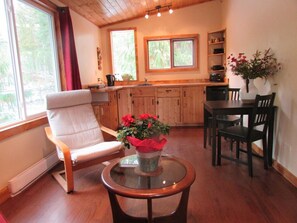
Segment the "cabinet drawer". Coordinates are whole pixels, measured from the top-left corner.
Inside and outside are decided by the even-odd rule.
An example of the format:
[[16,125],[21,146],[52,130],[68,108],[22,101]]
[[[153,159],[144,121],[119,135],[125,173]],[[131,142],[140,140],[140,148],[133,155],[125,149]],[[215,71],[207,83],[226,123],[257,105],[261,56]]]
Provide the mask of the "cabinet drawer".
[[143,88],[132,88],[131,91],[132,96],[155,96],[155,88],[149,87],[145,87]]
[[176,88],[169,87],[171,88],[158,88],[157,91],[157,97],[180,97],[180,95],[181,89],[178,87],[174,87]]

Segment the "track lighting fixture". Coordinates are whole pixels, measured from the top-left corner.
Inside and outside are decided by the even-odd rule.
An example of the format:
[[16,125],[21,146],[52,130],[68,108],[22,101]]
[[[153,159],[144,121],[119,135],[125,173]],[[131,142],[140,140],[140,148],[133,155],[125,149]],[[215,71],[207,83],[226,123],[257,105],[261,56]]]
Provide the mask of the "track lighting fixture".
[[157,5],[155,8],[150,10],[146,11],[145,18],[147,19],[149,18],[149,14],[150,16],[153,12],[157,11],[157,16],[160,17],[161,15],[161,13],[162,9],[166,8],[170,11],[168,11],[170,15],[171,14],[173,13],[172,5],[164,5],[166,6]]

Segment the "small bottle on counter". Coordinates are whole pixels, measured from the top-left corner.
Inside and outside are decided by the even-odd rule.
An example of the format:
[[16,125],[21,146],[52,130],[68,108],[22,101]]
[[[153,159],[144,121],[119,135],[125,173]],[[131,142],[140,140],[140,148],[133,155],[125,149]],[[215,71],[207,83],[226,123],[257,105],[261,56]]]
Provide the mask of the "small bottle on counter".
[[101,78],[96,79],[98,80],[98,88],[104,88],[105,87],[105,83],[103,82]]

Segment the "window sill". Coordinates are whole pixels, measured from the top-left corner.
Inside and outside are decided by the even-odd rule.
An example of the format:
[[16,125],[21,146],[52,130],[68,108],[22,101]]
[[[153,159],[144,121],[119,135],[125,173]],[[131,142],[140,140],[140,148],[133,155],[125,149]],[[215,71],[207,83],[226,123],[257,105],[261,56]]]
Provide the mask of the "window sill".
[[196,66],[191,66],[193,67],[183,67],[177,68],[161,69],[147,69],[146,67],[146,73],[163,73],[167,72],[168,73],[173,72],[177,72],[192,71],[197,71],[200,69]]
[[22,133],[26,131],[43,125],[48,123],[48,121],[47,116],[43,116],[38,118],[25,122],[12,126],[10,126],[7,128],[0,130],[0,141],[1,141],[15,135]]

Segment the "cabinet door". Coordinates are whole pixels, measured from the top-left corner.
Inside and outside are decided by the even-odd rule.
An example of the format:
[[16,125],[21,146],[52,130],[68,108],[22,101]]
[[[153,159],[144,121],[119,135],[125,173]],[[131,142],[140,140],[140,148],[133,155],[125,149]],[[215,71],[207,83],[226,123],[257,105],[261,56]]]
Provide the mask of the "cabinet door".
[[115,91],[111,92],[109,92],[109,102],[106,109],[105,115],[108,117],[107,120],[110,123],[105,123],[107,124],[106,127],[108,127],[114,130],[116,130],[118,127],[118,111],[117,96],[117,92]]
[[[116,130],[118,127],[118,108],[117,101],[116,92],[109,92],[109,102],[93,105],[94,112],[97,120],[99,124],[107,127],[111,129]],[[104,139],[107,140],[114,140],[114,137],[108,134],[103,132]]]
[[128,114],[131,114],[131,102],[130,89],[122,89],[117,92],[118,102],[118,117],[119,123],[120,125],[122,117]]
[[165,123],[171,126],[175,126],[180,124],[181,120],[180,103],[180,98],[178,97],[173,97],[169,98],[157,98],[157,115],[160,121]]
[[186,124],[202,124],[203,122],[203,111],[204,91],[204,87],[202,86],[194,86],[192,87],[183,87],[182,94],[182,122]]
[[132,113],[135,117],[139,117],[139,115],[144,113],[148,113],[152,115],[154,115],[156,114],[155,101],[155,97],[151,96],[147,97],[133,97],[132,100]]
[[131,89],[131,93],[133,97],[136,96],[136,97],[141,96],[155,96],[155,88],[153,87],[136,87],[138,88],[133,88]]
[[161,98],[167,97],[165,98],[170,97],[180,97],[180,87],[161,87],[157,89],[157,96],[158,98],[163,97]]

